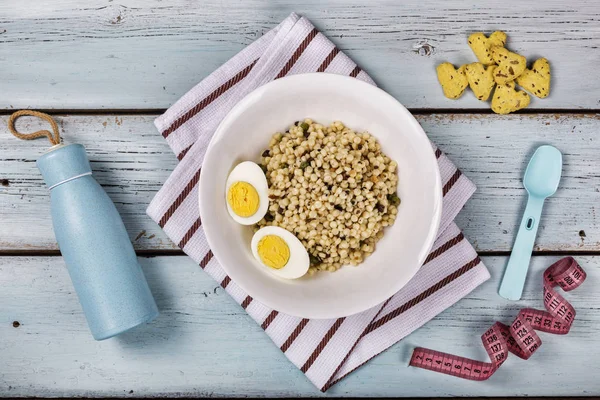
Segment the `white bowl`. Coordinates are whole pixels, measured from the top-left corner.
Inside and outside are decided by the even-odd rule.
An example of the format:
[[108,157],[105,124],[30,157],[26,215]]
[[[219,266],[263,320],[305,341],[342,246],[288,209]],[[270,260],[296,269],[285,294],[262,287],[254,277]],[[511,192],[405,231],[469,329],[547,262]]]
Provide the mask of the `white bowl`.
[[[200,216],[209,245],[217,259],[231,279],[256,300],[278,311],[304,318],[337,318],[361,312],[383,302],[407,284],[424,262],[432,246],[439,227],[442,205],[441,181],[437,162],[429,140],[416,120],[400,103],[381,89],[354,78],[330,74],[318,73],[291,76],[273,81],[255,90],[238,103],[222,121],[210,143],[203,163],[199,191]],[[321,272],[295,280],[282,280],[264,270],[253,257],[250,247],[252,228],[238,224],[229,216],[226,206],[225,187],[227,176],[234,166],[245,160],[258,162],[272,135],[276,132],[284,132],[294,121],[309,118],[325,125],[338,120],[356,131],[367,131],[376,137],[387,155],[398,163],[398,194],[401,200],[396,221],[393,226],[386,228],[384,237],[376,244],[375,252],[357,267],[346,266],[333,273]]]

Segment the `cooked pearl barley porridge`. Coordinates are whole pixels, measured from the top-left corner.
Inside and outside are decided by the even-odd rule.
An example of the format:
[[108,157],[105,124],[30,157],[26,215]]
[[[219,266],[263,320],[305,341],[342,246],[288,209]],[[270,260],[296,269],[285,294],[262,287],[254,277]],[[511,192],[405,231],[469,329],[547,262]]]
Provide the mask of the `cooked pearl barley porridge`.
[[367,132],[357,133],[337,120],[327,127],[308,119],[296,122],[286,133],[275,133],[271,139],[268,148],[262,154],[262,165],[268,181],[270,202],[269,210],[263,219],[255,226],[255,230],[268,225],[281,227],[295,234],[309,252],[311,264],[309,270],[310,275],[320,270],[335,271],[343,265],[358,265],[369,255],[374,252],[376,242],[384,236],[384,228],[394,223],[400,201],[396,193],[398,177],[396,173],[397,163],[385,155],[376,139]]

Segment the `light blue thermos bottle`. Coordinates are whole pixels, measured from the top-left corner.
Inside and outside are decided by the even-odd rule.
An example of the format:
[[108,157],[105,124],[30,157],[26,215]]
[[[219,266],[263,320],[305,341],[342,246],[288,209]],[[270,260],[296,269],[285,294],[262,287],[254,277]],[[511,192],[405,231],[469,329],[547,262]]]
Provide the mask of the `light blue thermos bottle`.
[[53,226],[58,243],[93,336],[97,340],[104,340],[154,319],[158,314],[158,310],[119,213],[110,198],[94,178],[84,147],[78,144],[56,144],[38,159],[37,164],[50,191]]

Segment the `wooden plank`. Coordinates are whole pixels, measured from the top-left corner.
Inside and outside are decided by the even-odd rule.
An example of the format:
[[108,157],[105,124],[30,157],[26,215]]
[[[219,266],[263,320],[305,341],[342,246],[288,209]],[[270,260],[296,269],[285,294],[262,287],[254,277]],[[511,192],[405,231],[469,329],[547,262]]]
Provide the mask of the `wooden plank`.
[[[478,190],[456,221],[479,251],[507,251],[511,248],[526,198],[521,183],[522,173],[535,146],[544,143],[554,144],[565,153],[564,175],[558,193],[548,200],[537,241],[536,251],[600,251],[600,222],[596,216],[596,209],[600,203],[600,175],[596,169],[600,145],[596,135],[600,130],[600,115],[529,115],[507,116],[460,114],[416,116],[429,135],[478,186]],[[137,250],[167,250],[176,248],[157,225],[144,214],[147,205],[178,162],[152,124],[153,116],[77,116],[58,116],[66,142],[78,142],[86,145],[97,180],[104,186],[122,215]],[[34,162],[46,146],[43,141],[27,142],[4,136],[0,156],[0,180],[5,186],[0,185],[0,250],[57,250],[49,213],[48,193]],[[19,119],[21,131],[32,131],[42,126]],[[0,117],[0,125],[5,126],[7,117]]]
[[[178,249],[145,213],[146,207],[177,164],[177,160],[160,134],[158,134],[152,123],[154,116],[74,116],[57,118],[65,143],[82,143],[86,148],[95,177],[113,200],[122,216],[136,249]],[[57,250],[51,222],[49,193],[34,162],[47,148],[48,142],[41,139],[35,142],[19,140],[5,136],[1,143],[8,148],[0,153],[0,180],[5,183],[0,188],[0,250]],[[17,127],[21,132],[31,132],[42,128],[43,124],[26,117],[19,119]],[[8,117],[0,117],[0,126],[6,126]]]
[[[185,256],[139,258],[163,314],[154,322],[117,338],[96,343],[89,333],[61,257],[0,257],[0,396],[178,396],[242,396],[309,397],[321,395],[272,343],[257,324],[252,321],[207,274]],[[540,333],[544,345],[529,361],[523,361],[511,355],[496,375],[486,382],[471,382],[406,366],[412,350],[417,345],[484,360],[488,360],[478,338],[495,320],[510,322],[521,306],[542,307],[541,273],[556,257],[534,257],[523,300],[518,303],[505,301],[496,294],[500,276],[506,262],[506,257],[483,258],[494,277],[457,304],[332,388],[327,395],[355,397],[376,396],[520,396],[600,395],[600,364],[594,361],[600,356],[600,339],[597,334],[600,318],[600,295],[595,285],[600,278],[600,257],[577,257],[589,275],[588,281],[575,291],[566,295],[578,312],[574,327],[567,337]]]
[[541,109],[599,109],[600,80],[591,78],[597,76],[596,66],[600,63],[600,9],[596,2],[552,0],[524,3],[518,0],[506,0],[501,2],[461,1],[410,0],[401,2],[352,0],[342,1],[301,0],[294,4],[286,0],[206,1],[199,3],[177,0],[166,3],[159,0],[87,1],[84,6],[78,0],[38,1],[35,7],[21,0],[6,0],[0,3],[0,75],[3,83],[0,92],[0,109],[24,108],[65,109],[137,109],[166,108],[209,73],[294,11],[307,17],[370,74],[384,88],[410,108],[490,108],[469,93],[458,102],[443,98],[435,74],[435,66],[444,60],[459,64],[476,61],[466,42],[468,34],[478,31],[504,30],[509,34],[509,47],[531,59],[542,56],[550,60],[554,78],[550,97],[544,100],[534,99],[530,107]]
[[600,234],[596,211],[600,198],[600,175],[597,168],[600,149],[597,134],[600,123],[600,115],[553,115],[540,115],[504,117],[495,115],[435,115],[418,117],[429,137],[444,150],[457,165],[477,185],[478,190],[457,218],[457,222],[478,251],[510,251],[526,204],[526,193],[522,185],[522,177],[530,157],[539,145],[548,144],[556,146],[563,154],[563,174],[557,193],[546,201],[534,250],[540,251],[591,251],[600,249]]

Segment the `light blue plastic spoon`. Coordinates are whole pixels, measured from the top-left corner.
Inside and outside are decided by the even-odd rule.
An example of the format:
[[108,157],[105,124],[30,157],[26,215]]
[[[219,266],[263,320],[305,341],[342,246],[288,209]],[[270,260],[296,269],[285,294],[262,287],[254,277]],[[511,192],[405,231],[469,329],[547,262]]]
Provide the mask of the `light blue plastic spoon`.
[[499,295],[509,300],[517,300],[521,298],[535,240],[545,199],[555,193],[558,187],[561,176],[562,166],[562,153],[553,146],[543,145],[536,150],[529,163],[524,175],[523,184],[529,195],[528,201],[506,270],[499,291]]

